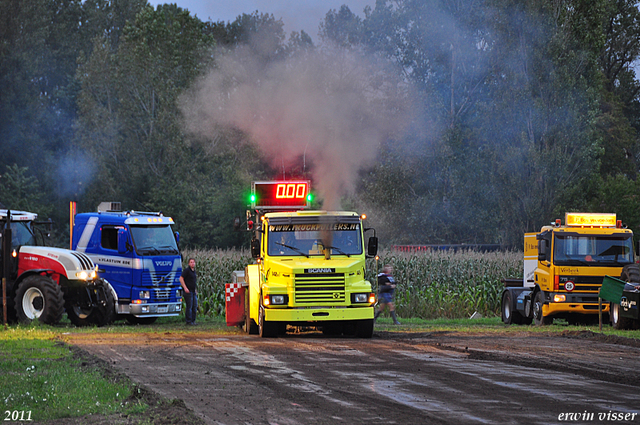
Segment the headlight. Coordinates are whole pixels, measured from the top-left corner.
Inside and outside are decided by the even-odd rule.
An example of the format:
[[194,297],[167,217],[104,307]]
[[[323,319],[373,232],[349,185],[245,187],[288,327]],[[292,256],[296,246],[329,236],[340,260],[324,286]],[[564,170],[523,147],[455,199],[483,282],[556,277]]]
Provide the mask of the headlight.
[[271,298],[271,303],[275,305],[281,305],[285,303],[285,296],[283,295],[272,295]]
[[355,293],[357,294],[352,294],[352,303],[365,303],[369,302],[369,294],[367,293]]
[[565,302],[566,300],[566,296],[562,294],[555,294],[554,297],[554,302]]
[[139,292],[139,298],[142,299],[150,299],[150,291],[146,290]]
[[89,276],[87,272],[86,271],[76,272],[76,277],[82,280],[87,280],[87,279]]

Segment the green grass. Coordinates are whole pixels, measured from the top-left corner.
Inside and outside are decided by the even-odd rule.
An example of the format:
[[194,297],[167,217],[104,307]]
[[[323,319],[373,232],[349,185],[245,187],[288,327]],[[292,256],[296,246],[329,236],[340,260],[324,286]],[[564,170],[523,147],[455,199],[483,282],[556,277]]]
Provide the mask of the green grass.
[[391,319],[387,317],[380,317],[376,322],[376,330],[381,331],[404,332],[451,332],[516,333],[525,332],[555,334],[570,331],[587,331],[635,339],[640,339],[640,330],[615,330],[609,324],[604,324],[601,332],[598,324],[578,326],[570,325],[565,320],[555,320],[553,325],[547,326],[523,325],[505,325],[499,317],[485,317],[477,319],[449,319],[443,318],[426,320],[417,318],[405,318],[399,317],[401,325],[393,325]]
[[18,325],[0,329],[0,401],[2,412],[31,412],[31,421],[43,421],[60,418],[76,417],[93,414],[131,413],[145,409],[146,406],[128,400],[132,394],[133,386],[118,379],[106,379],[99,369],[85,364],[79,359],[75,358],[69,347],[57,341],[62,329],[35,324],[28,326]]

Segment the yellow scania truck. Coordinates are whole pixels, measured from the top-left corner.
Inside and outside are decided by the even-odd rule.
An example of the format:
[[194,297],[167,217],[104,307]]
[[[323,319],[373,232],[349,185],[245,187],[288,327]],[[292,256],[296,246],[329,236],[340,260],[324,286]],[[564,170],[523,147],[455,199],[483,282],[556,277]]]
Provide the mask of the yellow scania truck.
[[246,291],[244,296],[245,320],[244,329],[251,334],[257,333],[264,338],[286,333],[287,325],[317,328],[327,334],[342,334],[368,338],[373,335],[375,294],[365,276],[365,258],[377,254],[377,239],[374,231],[365,248],[365,232],[372,230],[363,228],[363,217],[353,212],[307,210],[309,203],[309,181],[257,182],[252,183],[251,208],[247,215],[247,227],[254,232],[250,250],[256,262],[247,266],[244,273]]
[[[502,295],[502,321],[507,324],[529,324],[533,322],[539,326],[552,324],[555,318],[565,319],[570,323],[597,321],[599,304],[598,299],[604,276],[618,276],[627,283],[636,279],[638,266],[634,264],[633,235],[632,231],[623,227],[621,221],[616,219],[616,214],[602,213],[566,213],[564,225],[559,218],[554,224],[542,227],[541,232],[524,234],[524,276],[522,280],[506,279]],[[611,314],[612,325],[616,326],[620,316]],[[603,313],[609,313],[609,303],[603,305]],[[619,306],[613,305],[614,310]]]

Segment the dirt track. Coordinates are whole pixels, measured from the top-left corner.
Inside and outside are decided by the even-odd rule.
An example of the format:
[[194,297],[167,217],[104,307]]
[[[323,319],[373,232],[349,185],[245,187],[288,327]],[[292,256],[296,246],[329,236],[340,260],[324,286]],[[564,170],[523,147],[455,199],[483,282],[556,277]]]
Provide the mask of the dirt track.
[[[290,334],[273,340],[240,334],[223,336],[197,330],[187,334],[70,334],[67,341],[105,360],[135,381],[169,399],[180,399],[208,424],[321,424],[338,423],[457,424],[554,424],[570,418],[562,414],[579,414],[582,419],[571,423],[640,423],[640,342],[632,340],[605,337],[588,331],[558,335],[523,332],[497,334],[376,332],[372,339],[329,338],[318,333]],[[614,414],[627,414],[626,421],[608,421]]]

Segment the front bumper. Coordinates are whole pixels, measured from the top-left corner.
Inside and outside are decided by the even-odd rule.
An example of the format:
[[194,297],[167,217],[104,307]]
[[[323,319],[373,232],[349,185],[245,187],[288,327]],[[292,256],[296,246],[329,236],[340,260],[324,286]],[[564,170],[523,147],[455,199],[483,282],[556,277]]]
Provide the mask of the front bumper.
[[182,310],[182,302],[176,302],[174,303],[157,303],[135,304],[118,304],[118,314],[130,314],[139,317],[159,317],[178,316]]
[[342,308],[303,308],[297,309],[269,308],[265,308],[265,320],[269,321],[290,322],[313,322],[336,321],[373,319],[374,315],[374,309],[371,305],[366,307]]
[[[560,293],[549,293],[548,298],[549,303],[543,305],[543,316],[552,316],[566,313],[589,314],[598,314],[599,309],[598,298],[598,294],[586,293],[569,293],[564,292]],[[555,295],[566,295],[566,301],[560,302],[553,301]],[[602,313],[609,312],[609,302],[602,302]]]

